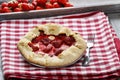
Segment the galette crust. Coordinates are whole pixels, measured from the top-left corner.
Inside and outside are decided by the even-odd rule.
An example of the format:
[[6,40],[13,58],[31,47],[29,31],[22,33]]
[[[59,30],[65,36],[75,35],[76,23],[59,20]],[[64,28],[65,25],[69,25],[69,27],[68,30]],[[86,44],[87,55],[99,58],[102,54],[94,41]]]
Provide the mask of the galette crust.
[[[21,53],[26,60],[31,63],[39,66],[50,67],[61,67],[70,65],[77,61],[84,53],[84,50],[85,52],[87,45],[86,47],[86,43],[85,41],[80,34],[77,33],[73,31],[67,27],[65,27],[59,24],[51,23],[46,23],[48,24],[40,25],[39,25],[35,27],[31,30],[23,37],[20,40],[17,45],[18,48]],[[40,30],[43,30],[46,35],[58,35],[64,33],[62,34],[66,34],[66,36],[73,36],[75,40],[75,44],[71,46],[62,52],[57,56],[52,56],[52,57],[47,54],[41,55],[43,54],[37,54],[33,52],[31,47],[27,44],[32,41],[32,39],[39,35],[40,35]],[[52,37],[51,38],[52,40]]]

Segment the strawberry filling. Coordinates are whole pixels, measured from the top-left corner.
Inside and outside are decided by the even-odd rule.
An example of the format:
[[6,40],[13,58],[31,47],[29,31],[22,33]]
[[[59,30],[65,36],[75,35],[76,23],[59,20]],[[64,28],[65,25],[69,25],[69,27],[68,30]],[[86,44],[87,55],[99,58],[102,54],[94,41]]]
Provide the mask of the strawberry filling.
[[[27,44],[32,48],[33,52],[37,53],[36,54],[40,53],[45,54],[49,54],[51,56],[55,55],[56,56],[57,56],[63,51],[67,48],[68,48],[75,43],[75,39],[71,36],[66,36],[66,34],[60,34],[57,36],[53,35],[47,35],[43,33],[45,32],[41,31],[40,30],[40,35],[36,37],[29,43]],[[52,36],[53,38],[54,39],[48,38]]]

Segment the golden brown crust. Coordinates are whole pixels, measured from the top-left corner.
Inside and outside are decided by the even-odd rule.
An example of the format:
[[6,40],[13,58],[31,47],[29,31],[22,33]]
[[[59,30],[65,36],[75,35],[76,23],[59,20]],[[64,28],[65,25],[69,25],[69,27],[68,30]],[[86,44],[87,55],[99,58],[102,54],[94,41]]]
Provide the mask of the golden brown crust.
[[[67,66],[73,63],[81,57],[86,49],[86,43],[84,39],[78,34],[66,27],[60,26],[62,25],[51,23],[46,24],[37,26],[31,30],[22,38],[21,39],[18,43],[17,46],[19,50],[26,60],[31,63],[42,66],[51,67],[56,67]],[[28,43],[32,41],[31,40],[40,34],[40,31],[38,30],[43,30],[45,34],[50,35],[50,34],[54,35],[58,35],[62,33],[66,34],[68,36],[73,36],[75,40],[75,45],[73,45],[68,48],[62,52],[57,56],[52,56],[52,57],[47,54],[41,55],[43,54],[36,54],[33,52],[31,47],[29,47]],[[54,37],[50,37],[51,39]]]

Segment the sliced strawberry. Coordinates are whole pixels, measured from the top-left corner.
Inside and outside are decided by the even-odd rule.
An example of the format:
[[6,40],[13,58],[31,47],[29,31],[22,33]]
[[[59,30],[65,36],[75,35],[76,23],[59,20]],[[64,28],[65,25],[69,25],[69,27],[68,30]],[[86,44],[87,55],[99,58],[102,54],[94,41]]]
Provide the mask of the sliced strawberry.
[[62,40],[55,40],[50,43],[56,48],[59,48],[62,44],[63,43]]
[[56,49],[55,54],[55,56],[57,56],[64,50],[60,49]]
[[34,52],[39,50],[40,49],[36,46],[34,46],[33,50]]
[[37,43],[43,38],[40,36],[36,37],[32,40],[32,43]]
[[42,52],[45,48],[46,50],[46,46],[44,45],[40,42],[39,43],[39,48]]
[[29,42],[28,45],[31,47],[33,47],[33,44]]
[[43,51],[43,52],[48,53],[52,50],[53,46],[51,44],[47,46]]
[[47,43],[44,41],[47,41],[43,39],[46,37],[46,36],[43,31],[40,31],[40,35],[38,36],[33,39],[32,38],[32,43],[37,43],[41,41],[41,39],[43,43]]
[[66,36],[64,39],[65,44],[70,45],[72,45],[75,41],[75,39],[71,36]]
[[44,45],[48,45],[51,41],[50,39],[46,37],[47,38],[43,38],[41,41]]
[[4,8],[4,7],[8,7],[8,3],[7,2],[3,2],[2,4],[1,2],[1,7]]
[[38,47],[33,45],[32,43],[28,43],[28,45],[32,48],[34,52],[39,50],[39,48]]
[[64,40],[64,39],[66,36],[66,34],[59,34],[58,37],[59,39]]

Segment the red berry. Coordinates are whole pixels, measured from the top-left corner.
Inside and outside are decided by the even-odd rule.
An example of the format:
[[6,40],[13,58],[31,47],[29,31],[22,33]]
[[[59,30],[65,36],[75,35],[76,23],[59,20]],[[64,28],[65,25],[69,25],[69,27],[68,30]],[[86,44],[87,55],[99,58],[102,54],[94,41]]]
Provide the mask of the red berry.
[[73,7],[73,5],[68,2],[63,5],[66,7]]
[[22,10],[22,9],[17,7],[17,8],[14,9],[14,12],[21,12]]
[[72,45],[75,41],[75,39],[71,36],[66,36],[64,39],[65,44],[70,45]]
[[52,41],[48,38],[44,38],[40,41],[45,45],[47,45]]
[[23,1],[21,0],[16,0],[20,3]]
[[37,43],[42,39],[40,35],[39,37],[37,37],[33,39],[32,38],[32,43]]
[[2,10],[3,13],[7,13],[11,12],[10,8],[8,7],[4,7]]
[[8,3],[7,2],[3,2],[1,5],[2,8],[7,7],[8,7]]
[[55,56],[57,56],[64,50],[60,49],[57,49],[55,52]]
[[32,0],[32,2],[36,1],[35,2],[38,0]]
[[53,5],[50,3],[46,3],[45,7],[48,9],[53,8]]
[[31,47],[33,47],[33,44],[29,42],[28,45]]
[[66,36],[66,34],[59,34],[58,37],[60,40],[64,40],[64,39]]
[[28,45],[32,48],[34,52],[39,50],[39,48],[38,47],[33,45],[32,43],[28,43]]
[[39,4],[37,5],[41,4],[39,5],[44,5],[47,1],[48,0],[37,0],[35,1]]
[[21,6],[23,11],[29,11],[30,10],[29,6],[30,5],[26,3],[22,3]]
[[39,6],[38,7],[37,5],[36,10],[39,10],[44,9],[42,8]]
[[59,48],[62,44],[62,40],[55,40],[50,43],[56,48]]
[[8,6],[12,8],[13,9],[17,7],[18,7],[18,2],[16,1],[12,1],[8,3]]
[[53,2],[53,7],[56,8],[60,8],[60,6],[56,1],[54,4]]
[[36,46],[34,46],[33,50],[34,52],[39,50],[40,49]]
[[26,0],[16,0],[20,3],[28,3],[30,1]]
[[53,47],[51,44],[49,45],[45,48],[44,47],[43,52],[47,53],[51,51]]
[[52,4],[58,1],[56,0],[50,0],[51,5]]
[[67,0],[58,0],[58,3],[63,4],[63,5],[69,1]]
[[28,6],[29,4],[29,9],[32,10],[36,9],[35,8],[35,6],[33,4],[29,3]]
[[2,8],[0,8],[0,13],[2,13]]
[[35,6],[37,6],[37,2],[35,1],[34,1],[31,3]]

